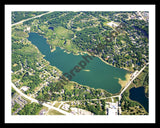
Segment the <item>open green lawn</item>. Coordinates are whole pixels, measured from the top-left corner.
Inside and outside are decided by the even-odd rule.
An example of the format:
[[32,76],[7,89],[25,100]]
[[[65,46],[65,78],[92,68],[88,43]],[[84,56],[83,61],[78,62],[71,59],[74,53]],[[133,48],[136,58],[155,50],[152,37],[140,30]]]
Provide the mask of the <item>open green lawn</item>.
[[63,114],[55,110],[51,109],[50,109],[48,113],[46,114],[49,115],[63,115]]
[[58,107],[61,103],[56,101],[55,105],[54,106],[54,107],[58,108]]
[[54,31],[56,34],[56,36],[60,39],[71,39],[72,38],[74,33],[70,30],[64,28],[64,27],[59,26],[57,27],[56,27]]
[[54,33],[54,40],[52,37],[52,41],[48,41],[48,42],[52,47],[53,50],[55,47],[64,47],[62,48],[66,49],[66,51],[71,52],[71,51],[75,53],[79,53],[78,52],[75,46],[72,42],[71,40],[74,36],[74,32],[63,27],[61,26],[57,26],[59,27],[54,28],[53,35]]

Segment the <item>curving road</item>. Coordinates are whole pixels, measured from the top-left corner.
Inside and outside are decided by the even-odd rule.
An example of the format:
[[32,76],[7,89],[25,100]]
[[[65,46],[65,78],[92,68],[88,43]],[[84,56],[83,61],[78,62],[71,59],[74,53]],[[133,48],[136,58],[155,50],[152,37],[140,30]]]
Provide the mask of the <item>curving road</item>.
[[[16,91],[17,92],[22,96],[31,101],[32,102],[38,103],[39,105],[39,101],[35,99],[30,97],[23,93],[12,83],[11,84],[11,85]],[[72,114],[62,110],[58,108],[52,106],[45,103],[42,103],[42,105],[49,108],[49,109],[53,109],[60,112],[61,113],[65,115],[72,115]],[[54,11],[49,11],[49,12],[41,14],[42,15],[37,15],[37,16],[26,19],[18,22],[11,25],[12,26],[23,23],[24,22],[35,18],[40,17],[42,16],[50,13]]]
[[[15,90],[17,92],[22,96],[29,100],[31,100],[31,102],[34,102],[39,104],[39,101],[35,99],[30,97],[23,93],[12,83],[11,84],[11,85]],[[72,115],[72,114],[62,110],[58,108],[52,106],[45,103],[42,103],[42,105],[49,108],[49,109],[53,109],[60,112],[61,113],[65,115]]]

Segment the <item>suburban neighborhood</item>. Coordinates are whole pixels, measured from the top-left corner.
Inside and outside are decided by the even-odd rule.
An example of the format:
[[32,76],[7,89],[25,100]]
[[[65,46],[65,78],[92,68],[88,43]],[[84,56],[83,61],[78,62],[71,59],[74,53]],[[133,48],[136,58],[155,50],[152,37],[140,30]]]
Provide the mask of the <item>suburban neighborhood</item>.
[[[149,51],[148,29],[149,15],[149,11],[121,11],[117,12],[101,11],[96,12],[88,11],[79,11],[75,12],[69,11],[59,11],[55,12],[51,11],[47,12],[25,12],[12,11],[12,67],[11,72],[12,99],[11,103],[12,115],[104,115],[108,116],[123,115],[148,115],[148,107],[147,105],[135,100],[130,97],[131,93],[130,90],[134,88],[138,90],[140,86],[144,89],[143,93],[145,98],[148,99],[149,91],[148,85],[149,85],[148,79]],[[65,60],[69,59],[74,62],[75,66],[71,69],[67,67],[65,70],[66,65],[70,66],[72,61],[68,64]],[[96,61],[89,62],[88,58],[91,58],[90,54],[94,55]],[[85,54],[85,61],[83,60],[79,61],[79,56],[84,57]],[[106,71],[112,78],[112,80],[107,77],[107,74],[103,75]],[[101,69],[103,67],[99,64],[106,64],[108,67]],[[111,88],[115,85],[115,89],[107,90],[105,87]],[[70,75],[64,72],[66,69],[70,71]],[[61,85],[62,79],[65,79],[65,83]],[[98,87],[90,86],[95,84],[97,82]],[[80,72],[78,77],[79,79],[76,79],[76,74]],[[103,86],[99,86],[104,82],[106,82]],[[74,75],[75,80],[71,79]],[[59,53],[63,51],[63,55]],[[68,57],[72,55],[72,59]],[[77,66],[77,62],[81,67]],[[56,61],[56,54],[58,59]],[[84,69],[86,65],[88,68]],[[54,65],[56,62],[57,66]],[[92,81],[96,79],[93,83]]]

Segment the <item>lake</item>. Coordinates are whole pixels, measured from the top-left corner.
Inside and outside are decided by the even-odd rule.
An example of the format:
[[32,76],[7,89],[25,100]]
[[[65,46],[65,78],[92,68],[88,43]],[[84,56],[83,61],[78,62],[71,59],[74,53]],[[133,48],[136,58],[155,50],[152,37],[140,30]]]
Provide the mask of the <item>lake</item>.
[[144,87],[140,87],[136,88],[134,87],[129,90],[130,91],[130,95],[129,98],[132,100],[138,101],[145,109],[148,113],[148,99],[145,95],[145,88]]
[[[72,78],[71,81],[74,81],[80,84],[88,86],[96,89],[101,88],[99,89],[104,89],[111,93],[117,93],[120,91],[121,87],[121,86],[118,82],[118,78],[125,80],[125,76],[128,72],[126,70],[114,67],[109,65],[105,63],[97,57],[92,57],[92,60],[88,58],[88,61],[90,62],[86,63],[86,67],[79,72],[74,72],[74,77],[72,74]],[[63,72],[63,74],[66,73],[70,73],[71,70],[83,60],[84,62],[84,58],[83,57],[88,55],[89,54],[81,55],[75,55],[71,53],[69,54],[63,51],[65,51],[65,50],[58,47],[55,48],[57,49],[53,52],[52,53],[50,47],[47,43],[45,38],[36,33],[29,33],[29,35],[28,40],[32,42],[39,50],[43,55],[45,55],[44,59],[45,59],[50,62],[50,65],[55,66]]]

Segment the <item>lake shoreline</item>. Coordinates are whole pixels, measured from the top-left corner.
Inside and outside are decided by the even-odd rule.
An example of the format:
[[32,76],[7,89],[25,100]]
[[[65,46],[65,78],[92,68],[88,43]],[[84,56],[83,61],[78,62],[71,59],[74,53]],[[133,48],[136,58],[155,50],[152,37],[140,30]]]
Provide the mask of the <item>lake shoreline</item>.
[[[64,48],[62,47],[59,48],[63,49],[65,53],[70,54],[72,53],[73,55],[84,55],[87,54],[91,56],[94,56],[89,53],[89,52],[86,51],[85,52],[79,51],[75,54],[76,53],[68,52],[68,51],[66,51],[67,49]],[[100,56],[97,55],[94,55],[95,57],[97,57],[102,60],[100,60],[107,64],[106,64],[115,67],[115,68],[119,68],[119,67],[117,67],[107,62],[104,60]],[[127,70],[128,72],[132,72],[133,70],[129,70],[128,68],[125,68],[125,67],[120,67],[120,69],[124,69],[124,70]],[[53,52],[56,50],[56,48],[53,48],[50,50]],[[58,45],[57,47],[59,47]],[[55,46],[56,47],[56,46]]]
[[117,82],[121,85],[122,89],[126,86],[129,81],[131,77],[131,74],[127,73],[125,76],[125,80],[123,80],[119,78],[118,79],[119,81]]
[[[114,77],[125,79],[125,76],[127,72],[126,70],[122,70],[119,68],[115,68],[113,65],[109,64],[103,60],[100,56],[95,55],[97,56],[90,55],[93,53],[85,52],[78,52],[78,55],[74,55],[73,52],[67,52],[65,48],[59,47],[51,47],[47,41],[42,38],[46,38],[40,35],[37,33],[29,33],[33,36],[29,36],[29,41],[30,41],[38,48],[42,54],[46,56],[47,61],[49,61],[51,65],[56,67],[71,79],[73,77],[72,81],[74,81],[82,85],[87,85],[88,87],[95,88],[95,89],[100,88],[105,90],[113,94],[117,93],[121,90],[122,86],[123,85],[119,84],[118,80],[114,79]],[[76,68],[74,67],[78,65],[80,65],[85,71],[83,72]],[[86,67],[88,64],[90,66],[85,68]],[[34,42],[34,43],[32,41],[33,38]]]
[[[148,112],[148,104],[147,106],[148,99],[145,95],[144,88],[145,90],[144,86],[141,86],[136,88],[134,87],[129,90],[129,98],[132,100],[137,102],[141,104],[144,109]],[[142,99],[139,99],[140,96]],[[136,91],[136,96],[135,94]]]

